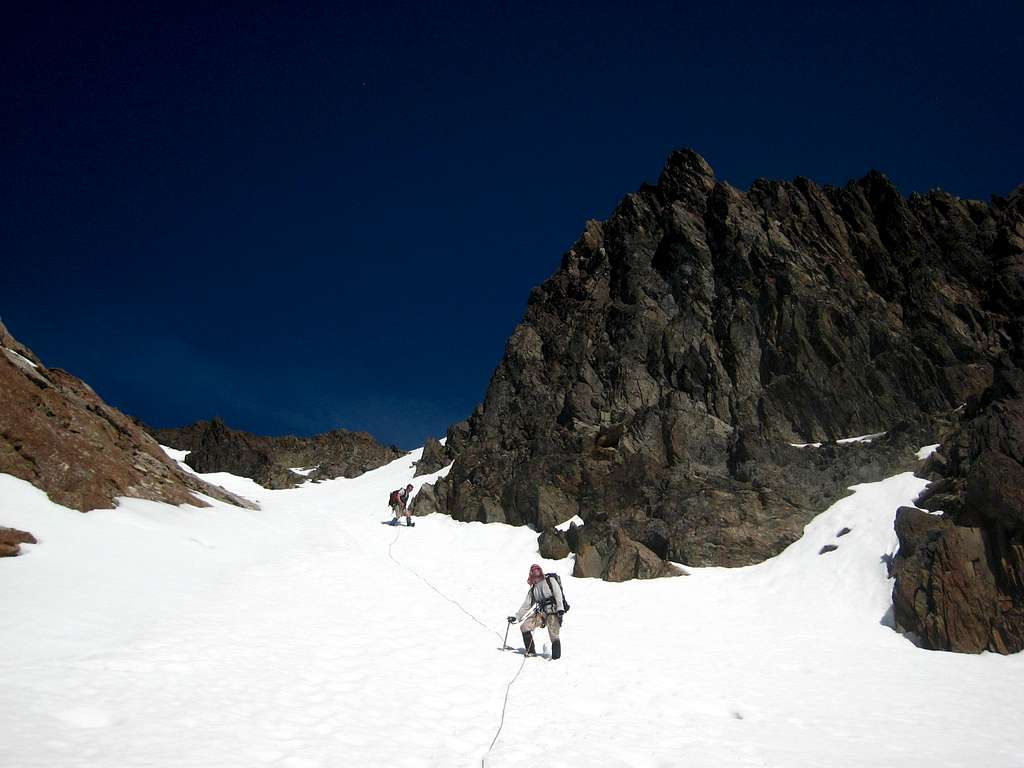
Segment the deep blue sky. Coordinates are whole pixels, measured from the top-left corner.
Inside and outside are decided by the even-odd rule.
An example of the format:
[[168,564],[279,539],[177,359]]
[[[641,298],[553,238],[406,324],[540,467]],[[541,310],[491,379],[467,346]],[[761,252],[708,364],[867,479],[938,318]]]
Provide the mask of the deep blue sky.
[[605,218],[624,194],[655,178],[668,151],[686,145],[704,154],[720,176],[743,188],[761,176],[841,183],[879,167],[906,192],[941,186],[960,196],[986,199],[1024,182],[1023,4],[1019,2],[788,5],[723,3],[555,4],[248,3],[200,10],[30,3],[0,19],[0,250],[3,321],[47,363],[80,375],[112,404],[152,424],[166,427],[220,414],[231,426],[266,434],[308,434],[343,426],[410,448],[468,415],[483,393],[532,287],[550,276],[588,218]]

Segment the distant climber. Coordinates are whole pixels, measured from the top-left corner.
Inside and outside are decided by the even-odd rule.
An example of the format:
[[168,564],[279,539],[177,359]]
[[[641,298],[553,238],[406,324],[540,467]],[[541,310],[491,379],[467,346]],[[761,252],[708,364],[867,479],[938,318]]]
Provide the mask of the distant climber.
[[[564,613],[567,609],[559,577],[555,574],[545,574],[539,564],[533,564],[530,568],[528,578],[529,589],[524,602],[515,616],[509,616],[507,620],[511,624],[522,621],[521,629],[526,656],[537,656],[532,631],[538,628],[546,627],[551,641],[551,660],[559,659],[561,654],[560,631]],[[523,617],[532,610],[529,616],[524,622]]]
[[389,503],[394,516],[389,525],[399,525],[400,517],[404,514],[406,518],[406,525],[411,527],[415,525],[411,518],[411,510],[408,509],[408,503],[414,485],[410,484],[403,489],[398,489],[391,492],[389,499]]

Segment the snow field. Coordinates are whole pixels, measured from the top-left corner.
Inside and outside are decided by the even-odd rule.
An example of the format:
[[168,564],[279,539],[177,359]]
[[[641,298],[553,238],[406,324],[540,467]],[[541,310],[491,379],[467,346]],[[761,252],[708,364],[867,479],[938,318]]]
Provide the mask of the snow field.
[[[523,527],[458,523],[439,515],[417,519],[416,528],[387,527],[387,492],[411,481],[416,488],[433,477],[410,479],[416,453],[362,476],[271,492],[248,480],[221,474],[203,477],[260,503],[258,512],[220,504],[204,510],[123,499],[120,509],[80,514],[54,505],[28,484],[0,474],[3,523],[33,531],[41,541],[22,557],[0,562],[0,731],[5,767],[320,766],[640,766],[1024,766],[1024,722],[1020,713],[1024,658],[933,653],[918,649],[887,626],[892,600],[885,559],[897,549],[891,522],[897,506],[910,503],[925,484],[908,474],[861,486],[807,525],[804,537],[774,559],[745,569],[691,568],[689,577],[619,584],[573,579],[571,559],[542,564],[561,573],[572,608],[565,621],[562,660],[529,659],[499,650],[506,623],[525,595],[527,567],[538,560],[535,533]],[[522,670],[509,692],[503,728],[491,752],[507,684]],[[508,644],[520,647],[522,637],[513,625]],[[839,548],[819,556],[826,543]]]

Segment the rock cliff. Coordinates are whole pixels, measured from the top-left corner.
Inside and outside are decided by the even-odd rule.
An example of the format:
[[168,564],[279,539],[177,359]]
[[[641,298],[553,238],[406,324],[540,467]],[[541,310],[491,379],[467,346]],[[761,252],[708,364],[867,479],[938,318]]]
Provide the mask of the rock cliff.
[[914,633],[925,647],[940,650],[1011,653],[1024,650],[1024,371],[1015,366],[999,367],[995,383],[983,397],[967,404],[964,423],[929,461],[928,469],[936,479],[915,503],[924,509],[900,508],[895,524],[901,545],[894,562],[894,612],[898,628]]
[[[954,427],[954,410],[992,384],[994,361],[1008,350],[1023,294],[1013,235],[1021,227],[1020,194],[986,203],[962,200],[940,191],[904,198],[884,175],[874,172],[841,188],[823,187],[801,177],[792,182],[756,181],[746,193],[720,181],[700,155],[681,150],[671,155],[658,181],[626,197],[606,222],[590,222],[553,277],[532,292],[524,318],[510,338],[481,407],[449,433],[446,448],[456,459],[448,479],[421,493],[417,505],[449,512],[458,519],[530,524],[542,532],[578,513],[592,531],[574,538],[577,575],[609,576],[623,549],[695,565],[741,565],[766,559],[796,539],[809,519],[845,492],[846,485],[919,466],[914,449],[943,437]],[[836,439],[875,433],[871,443],[837,444]],[[634,575],[658,575],[651,567]]]

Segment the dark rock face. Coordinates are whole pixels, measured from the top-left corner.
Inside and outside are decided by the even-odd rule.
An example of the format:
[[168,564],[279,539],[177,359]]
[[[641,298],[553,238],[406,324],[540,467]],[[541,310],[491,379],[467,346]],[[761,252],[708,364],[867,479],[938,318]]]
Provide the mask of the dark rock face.
[[431,474],[440,470],[451,463],[452,459],[449,455],[445,447],[436,439],[431,436],[425,443],[421,459],[417,461],[414,476]]
[[938,478],[917,501],[917,505],[942,515],[901,507],[895,526],[901,544],[893,565],[896,581],[893,597],[897,628],[915,633],[927,648],[968,652],[993,651],[1005,654],[1024,650],[1024,371],[1007,361],[997,371],[995,383],[982,399],[967,405],[964,425],[947,440],[927,466]]
[[27,481],[46,492],[53,501],[81,511],[112,507],[117,496],[137,497],[176,504],[208,505],[192,494],[197,492],[243,506],[252,504],[180,470],[136,422],[103,402],[88,385],[65,371],[47,368],[30,350],[16,341],[0,323],[0,471]]
[[154,437],[165,445],[190,452],[184,461],[199,473],[226,472],[250,478],[268,488],[275,489],[292,487],[308,479],[288,469],[292,467],[318,467],[308,477],[314,481],[342,477],[354,477],[392,461],[403,454],[397,447],[380,445],[368,433],[337,430],[306,438],[293,436],[273,437],[259,436],[229,428],[219,418],[211,421],[201,421],[183,428],[150,430]]
[[448,489],[447,479],[442,477],[432,484],[425,484],[417,491],[409,504],[410,511],[417,516],[425,516],[430,514],[444,511],[444,501],[447,497]]
[[629,538],[622,529],[606,524],[590,524],[581,527],[571,526],[568,533],[568,544],[576,555],[573,573],[575,577],[598,577],[615,583],[638,578],[653,578],[682,575],[683,571],[661,559],[657,554],[645,546]]
[[0,527],[0,557],[6,557],[17,556],[20,552],[20,545],[25,543],[36,544],[37,540],[31,533],[11,528]]
[[569,556],[571,552],[566,535],[561,532],[554,529],[550,529],[539,534],[538,539],[538,549],[539,553],[542,558],[555,560],[562,559]]
[[[702,157],[685,150],[672,154],[658,182],[628,196],[605,223],[590,222],[553,277],[532,292],[524,319],[512,334],[485,398],[466,426],[449,432],[447,447],[457,456],[438,506],[458,519],[530,524],[543,531],[578,513],[587,523],[576,561],[587,574],[612,578],[609,563],[625,538],[662,557],[696,565],[757,563],[794,541],[810,518],[845,492],[845,485],[917,466],[912,449],[939,439],[945,415],[992,383],[993,360],[1006,349],[1021,305],[1021,192],[988,205],[937,192],[905,198],[878,172],[840,188],[823,188],[805,179],[788,182],[757,181],[745,194],[718,180]],[[889,435],[870,444],[798,449],[787,445],[884,432]],[[637,566],[614,570],[644,576],[656,569]]]

